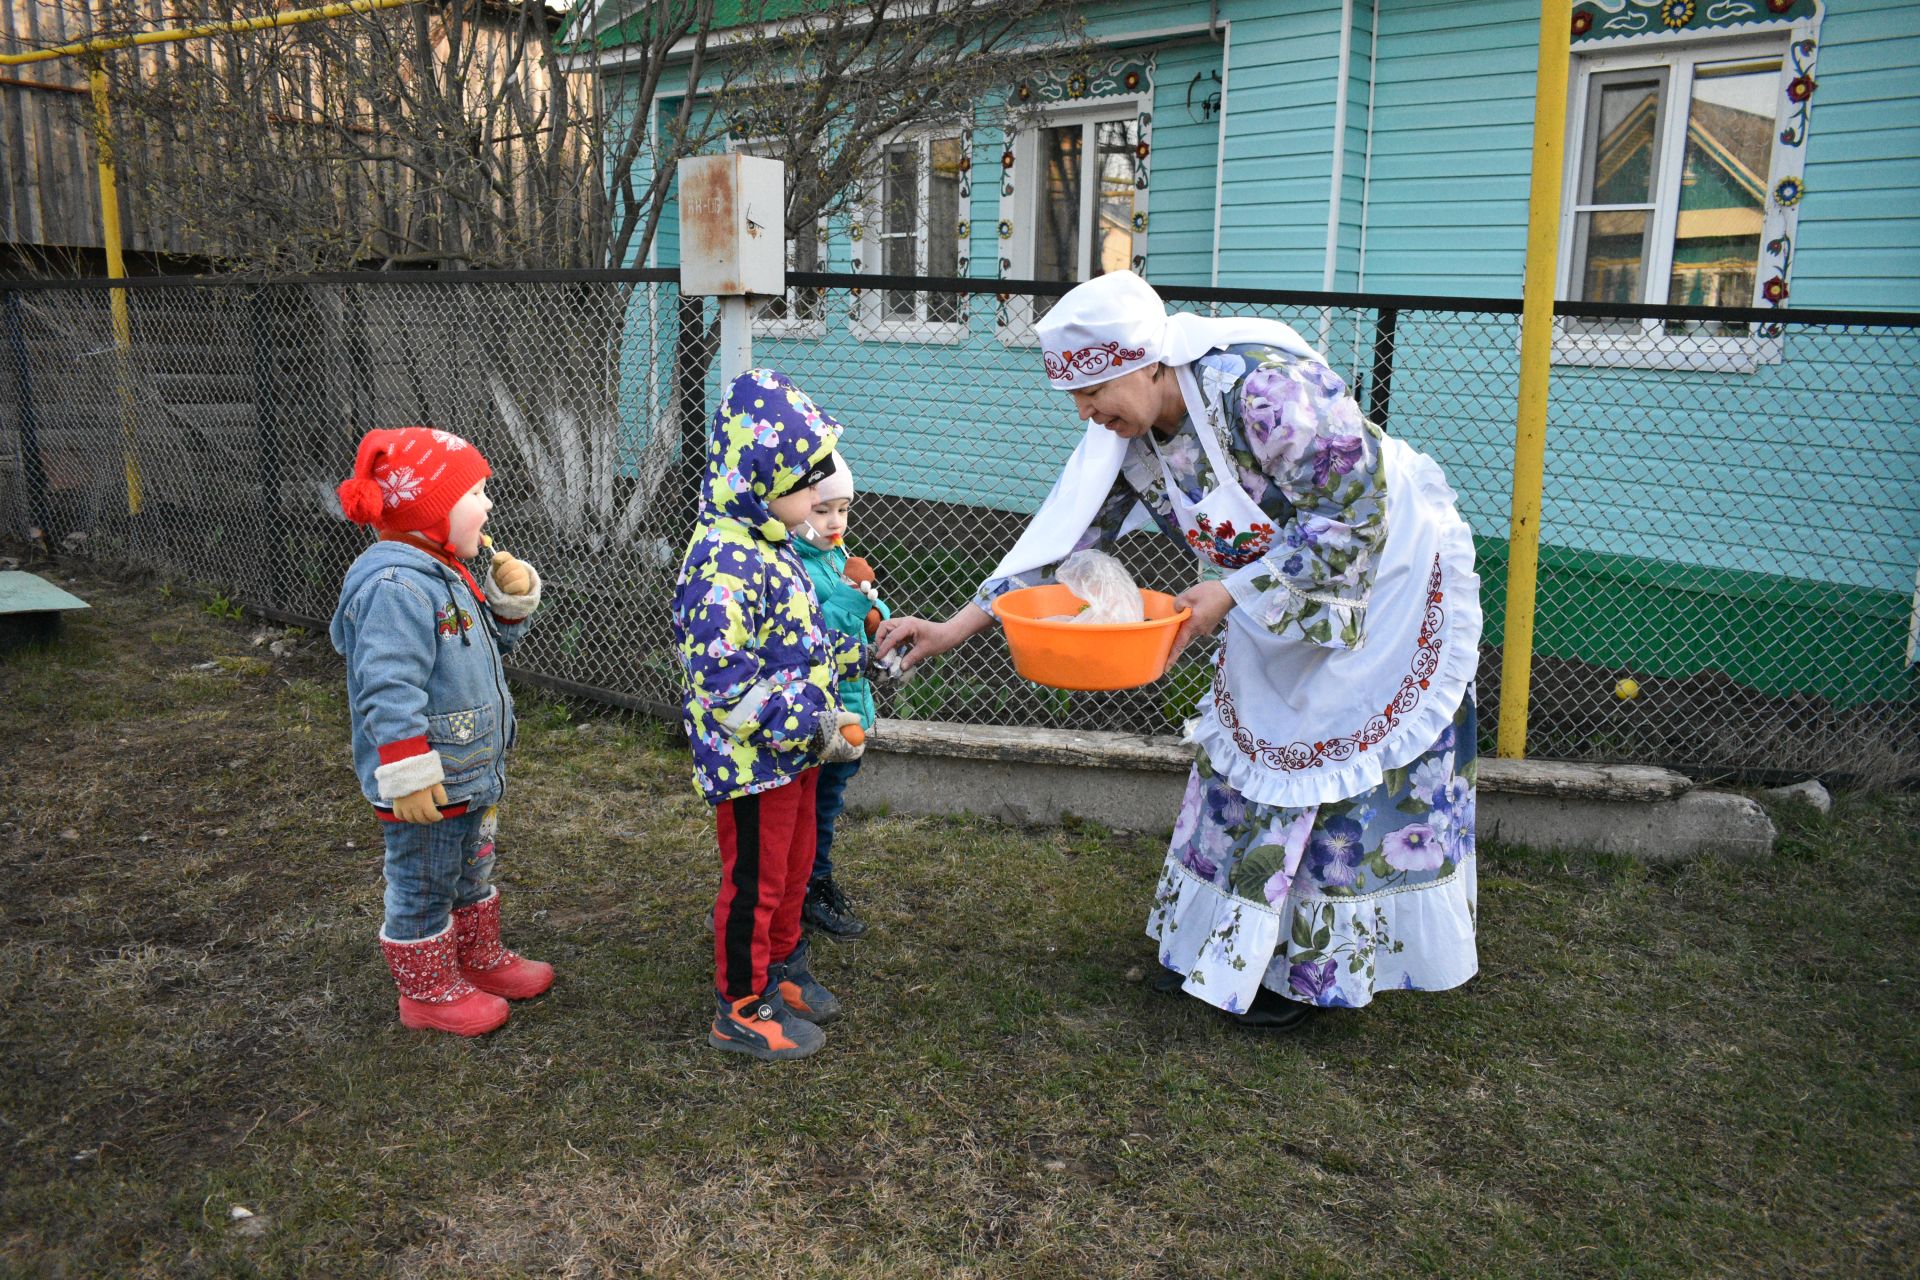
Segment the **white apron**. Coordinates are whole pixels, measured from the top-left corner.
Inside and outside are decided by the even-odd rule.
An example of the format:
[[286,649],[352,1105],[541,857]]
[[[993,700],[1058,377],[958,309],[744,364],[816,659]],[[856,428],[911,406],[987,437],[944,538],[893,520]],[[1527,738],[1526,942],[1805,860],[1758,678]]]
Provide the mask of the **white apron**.
[[[1344,651],[1269,632],[1236,607],[1229,615],[1212,688],[1202,700],[1194,738],[1233,789],[1259,803],[1300,808],[1353,796],[1379,785],[1386,769],[1405,765],[1430,747],[1450,723],[1477,668],[1482,616],[1471,532],[1456,510],[1454,494],[1434,460],[1391,437],[1381,443],[1387,531],[1367,599],[1312,598],[1366,607],[1362,646]],[[1188,542],[1201,557],[1230,572],[1251,563],[1272,549],[1279,530],[1237,481],[1238,470],[1222,444],[1218,393],[1203,396],[1188,366],[1178,369],[1181,387],[1217,484],[1196,503],[1187,500],[1161,458],[1169,500]]]

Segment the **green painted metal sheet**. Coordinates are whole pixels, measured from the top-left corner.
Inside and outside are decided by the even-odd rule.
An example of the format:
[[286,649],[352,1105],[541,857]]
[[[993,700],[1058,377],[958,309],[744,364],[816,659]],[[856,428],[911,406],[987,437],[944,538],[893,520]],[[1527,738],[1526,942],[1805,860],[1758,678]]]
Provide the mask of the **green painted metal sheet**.
[[0,615],[67,611],[91,608],[86,602],[35,574],[22,571],[0,571]]

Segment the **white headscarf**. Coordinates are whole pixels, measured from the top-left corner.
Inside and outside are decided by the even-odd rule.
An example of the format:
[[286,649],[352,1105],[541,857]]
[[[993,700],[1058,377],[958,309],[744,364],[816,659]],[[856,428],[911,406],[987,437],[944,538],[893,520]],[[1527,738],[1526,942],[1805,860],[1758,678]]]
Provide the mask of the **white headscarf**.
[[[1184,312],[1169,316],[1162,298],[1139,276],[1124,270],[1104,274],[1074,287],[1035,326],[1050,383],[1056,390],[1081,390],[1158,363],[1175,367],[1189,415],[1198,423],[1206,417],[1197,384],[1186,367],[1212,351],[1239,344],[1261,344],[1302,358],[1325,361],[1293,328],[1278,321],[1252,317],[1207,318]],[[1123,464],[1128,442],[1106,428],[1089,421],[1084,436],[1024,533],[995,569],[993,579],[1024,572],[1063,560],[1092,522]]]

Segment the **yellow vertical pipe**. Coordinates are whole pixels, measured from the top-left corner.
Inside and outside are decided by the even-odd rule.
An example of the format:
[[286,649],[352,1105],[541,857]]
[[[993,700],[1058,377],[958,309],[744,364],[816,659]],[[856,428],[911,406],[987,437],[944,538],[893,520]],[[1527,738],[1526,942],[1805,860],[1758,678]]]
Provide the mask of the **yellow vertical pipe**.
[[1497,753],[1504,758],[1524,758],[1526,749],[1552,335],[1564,155],[1572,0],[1542,0],[1522,321],[1521,349]]
[[[109,279],[126,279],[111,123],[108,80],[102,60],[95,56],[88,64],[99,184],[102,232]],[[129,515],[139,516],[142,508],[141,476],[134,441],[134,401],[130,378],[130,326],[126,289],[116,288],[109,291],[115,343],[115,359],[123,432],[123,449]]]
[[[394,9],[420,0],[343,0],[322,7],[122,36],[91,39],[52,48],[0,54],[0,67],[74,56],[87,59],[99,181],[103,242],[110,279],[125,279],[115,161],[112,141],[108,81],[101,55],[107,51],[197,38],[290,26],[347,15]],[[139,515],[142,508],[142,487],[134,434],[134,398],[131,381],[130,326],[125,288],[110,290],[129,515]]]

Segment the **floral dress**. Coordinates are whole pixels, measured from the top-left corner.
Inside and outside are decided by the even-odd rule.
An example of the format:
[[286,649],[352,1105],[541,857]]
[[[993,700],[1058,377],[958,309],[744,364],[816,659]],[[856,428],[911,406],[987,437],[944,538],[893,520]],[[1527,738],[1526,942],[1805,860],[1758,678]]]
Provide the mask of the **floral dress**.
[[[1476,971],[1474,826],[1477,724],[1470,684],[1429,748],[1358,794],[1299,806],[1259,803],[1232,785],[1204,746],[1197,753],[1147,926],[1164,964],[1186,975],[1185,991],[1231,1012],[1243,1011],[1261,986],[1299,1001],[1328,1006],[1363,1006],[1380,988],[1438,990],[1464,983]],[[1366,643],[1368,597],[1394,508],[1382,459],[1387,440],[1359,411],[1342,380],[1324,364],[1256,345],[1210,353],[1190,369],[1207,402],[1223,410],[1211,423],[1184,419],[1171,437],[1132,440],[1119,479],[1075,548],[1109,548],[1124,531],[1150,521],[1221,574],[1243,620],[1305,647],[1353,651]],[[1209,494],[1231,485],[1259,509],[1243,521],[1208,521]],[[976,604],[1051,576],[1051,567],[982,584]],[[1234,474],[1217,475],[1216,457]]]

